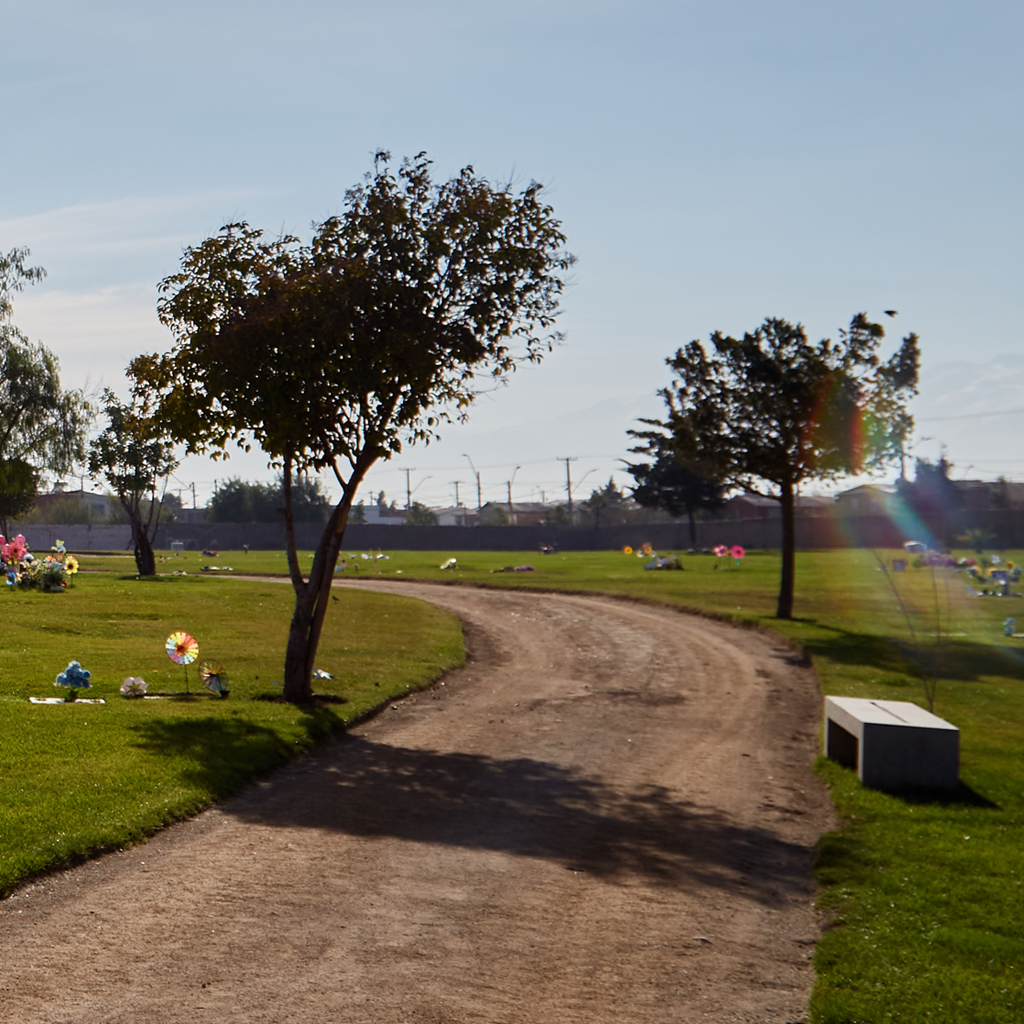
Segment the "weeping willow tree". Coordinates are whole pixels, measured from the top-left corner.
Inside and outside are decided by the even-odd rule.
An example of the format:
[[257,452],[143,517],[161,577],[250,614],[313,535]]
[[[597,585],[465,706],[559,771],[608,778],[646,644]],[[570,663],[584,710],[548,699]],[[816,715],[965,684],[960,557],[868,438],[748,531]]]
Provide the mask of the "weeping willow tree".
[[92,411],[80,390],[63,390],[60,381],[58,360],[44,345],[32,342],[13,324],[13,296],[27,284],[35,283],[45,276],[43,268],[26,266],[29,249],[16,248],[0,256],[0,529],[7,536],[10,520],[24,513],[34,502],[40,474],[45,471],[58,475],[65,473],[84,456],[84,439]]

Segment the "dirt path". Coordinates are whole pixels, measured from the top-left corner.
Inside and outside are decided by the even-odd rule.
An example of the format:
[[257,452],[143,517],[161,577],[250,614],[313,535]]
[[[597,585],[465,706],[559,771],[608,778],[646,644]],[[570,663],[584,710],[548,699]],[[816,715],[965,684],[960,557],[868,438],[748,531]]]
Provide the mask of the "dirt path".
[[235,799],[138,847],[39,883],[0,904],[0,1020],[26,1024],[248,1024],[283,1021],[323,1024],[564,1024],[568,1022],[787,1022],[803,1020],[812,974],[808,961],[820,925],[811,906],[810,848],[832,821],[828,798],[810,772],[818,725],[818,691],[811,673],[793,665],[788,650],[761,636],[659,609],[592,598],[393,584],[452,609],[465,623],[471,656],[466,667]]

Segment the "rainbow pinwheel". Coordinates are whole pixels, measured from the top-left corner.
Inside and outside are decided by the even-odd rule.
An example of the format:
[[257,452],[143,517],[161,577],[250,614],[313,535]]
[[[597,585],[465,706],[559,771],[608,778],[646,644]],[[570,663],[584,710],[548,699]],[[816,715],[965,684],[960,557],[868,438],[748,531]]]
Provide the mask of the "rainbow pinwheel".
[[168,657],[178,665],[187,665],[195,661],[199,653],[199,646],[196,640],[190,635],[182,631],[173,632],[167,639],[165,644]]
[[183,666],[185,673],[186,694],[189,693],[187,666],[198,658],[199,646],[197,641],[190,635],[182,631],[173,632],[167,639],[165,645],[167,655],[175,663]]

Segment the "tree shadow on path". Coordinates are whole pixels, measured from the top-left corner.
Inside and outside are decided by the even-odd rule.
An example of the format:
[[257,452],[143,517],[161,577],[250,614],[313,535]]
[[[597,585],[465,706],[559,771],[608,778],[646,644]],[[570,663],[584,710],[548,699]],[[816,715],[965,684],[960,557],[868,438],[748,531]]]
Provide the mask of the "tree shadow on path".
[[397,747],[349,735],[335,741],[313,758],[283,773],[269,789],[253,789],[224,807],[225,813],[254,824],[333,831],[359,837],[391,837],[412,842],[497,851],[552,861],[610,882],[680,886],[707,885],[771,905],[811,891],[812,848],[782,840],[768,828],[742,826],[713,807],[701,807],[660,786],[624,791],[580,771],[529,758],[499,759],[479,754],[447,753]]

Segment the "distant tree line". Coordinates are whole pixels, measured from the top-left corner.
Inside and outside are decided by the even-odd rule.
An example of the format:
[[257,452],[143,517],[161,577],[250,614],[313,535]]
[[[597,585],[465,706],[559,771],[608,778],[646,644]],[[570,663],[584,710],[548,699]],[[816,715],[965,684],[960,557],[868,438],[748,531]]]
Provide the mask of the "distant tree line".
[[[219,486],[208,506],[206,518],[210,522],[233,523],[267,523],[284,521],[284,488],[282,480],[279,476],[273,483],[253,483],[234,478]],[[332,507],[329,498],[322,492],[319,480],[298,475],[292,479],[291,494],[293,518],[295,522],[324,524]]]

